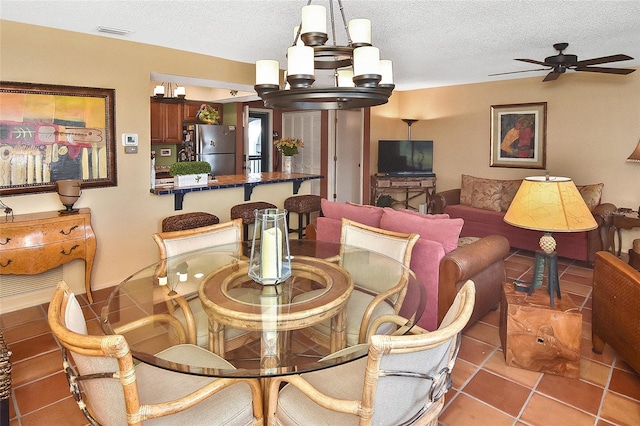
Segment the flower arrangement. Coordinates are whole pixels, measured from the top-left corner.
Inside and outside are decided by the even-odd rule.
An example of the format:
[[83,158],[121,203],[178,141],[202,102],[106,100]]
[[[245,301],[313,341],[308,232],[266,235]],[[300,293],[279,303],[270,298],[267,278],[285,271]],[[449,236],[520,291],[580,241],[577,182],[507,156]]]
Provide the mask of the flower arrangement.
[[218,124],[220,117],[217,109],[211,106],[206,104],[202,104],[199,110],[195,116],[203,122],[209,124]]
[[284,138],[274,141],[274,145],[276,146],[279,151],[281,151],[284,156],[292,156],[298,154],[298,148],[304,147],[303,141],[299,139],[289,138]]

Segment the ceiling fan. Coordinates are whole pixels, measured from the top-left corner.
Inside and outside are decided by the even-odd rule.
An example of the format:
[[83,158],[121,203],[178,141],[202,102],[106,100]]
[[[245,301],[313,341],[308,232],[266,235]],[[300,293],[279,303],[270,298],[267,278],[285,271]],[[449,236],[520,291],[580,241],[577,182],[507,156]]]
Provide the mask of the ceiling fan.
[[577,55],[562,53],[568,47],[568,43],[557,43],[552,46],[560,53],[545,58],[543,62],[531,59],[515,59],[515,60],[539,65],[549,67],[539,69],[509,72],[494,74],[490,74],[491,76],[525,72],[552,70],[543,80],[543,82],[551,81],[555,80],[568,69],[578,71],[626,75],[635,71],[635,69],[600,67],[591,66],[612,62],[617,62],[635,59],[627,55],[620,54],[578,61]]

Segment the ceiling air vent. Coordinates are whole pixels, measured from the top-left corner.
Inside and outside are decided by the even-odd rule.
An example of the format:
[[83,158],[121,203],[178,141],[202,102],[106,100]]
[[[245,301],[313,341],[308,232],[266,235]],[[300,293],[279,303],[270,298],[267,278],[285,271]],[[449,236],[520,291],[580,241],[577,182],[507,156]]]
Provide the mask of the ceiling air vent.
[[102,26],[98,26],[97,29],[98,32],[101,32],[115,35],[124,36],[131,34],[133,31],[129,30],[116,28],[112,27]]

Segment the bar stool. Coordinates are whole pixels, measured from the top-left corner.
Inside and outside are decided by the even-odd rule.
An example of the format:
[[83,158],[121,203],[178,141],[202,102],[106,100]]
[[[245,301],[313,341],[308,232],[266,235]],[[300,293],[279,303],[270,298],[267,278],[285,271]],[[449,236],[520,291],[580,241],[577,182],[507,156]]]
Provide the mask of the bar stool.
[[266,209],[277,209],[277,206],[271,203],[265,202],[251,202],[237,205],[232,207],[230,212],[231,220],[241,218],[243,223],[244,238],[245,242],[251,239],[249,236],[249,225],[255,223],[255,210]]
[[[289,232],[297,232],[299,239],[303,239],[305,227],[309,225],[311,219],[310,216],[312,212],[321,212],[321,197],[318,195],[300,195],[287,198],[284,203],[284,207],[287,211],[287,225],[289,225],[289,214],[292,212],[297,213],[298,217],[298,228],[289,228]],[[304,222],[306,217],[306,225]]]
[[162,232],[167,232],[185,230],[216,224],[220,222],[218,217],[212,214],[204,212],[194,212],[192,213],[188,213],[171,216],[164,218],[162,222]]

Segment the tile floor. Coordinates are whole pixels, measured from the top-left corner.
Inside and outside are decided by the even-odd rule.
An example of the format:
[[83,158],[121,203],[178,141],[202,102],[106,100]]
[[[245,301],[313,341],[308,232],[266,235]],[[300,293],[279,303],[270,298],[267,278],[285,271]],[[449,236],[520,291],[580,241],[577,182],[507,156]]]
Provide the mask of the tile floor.
[[[582,352],[580,367],[580,379],[573,379],[509,367],[505,366],[498,330],[499,311],[491,312],[481,321],[464,333],[463,341],[453,375],[453,387],[447,395],[445,408],[440,417],[440,425],[538,425],[542,426],[557,425],[640,425],[640,375],[634,372],[607,346],[602,356],[591,352],[591,288],[592,270],[584,264],[561,259],[559,263],[560,285],[581,309],[583,315]],[[62,371],[59,345],[50,333],[46,319],[47,304],[0,315],[0,326],[11,351],[13,391],[10,400],[10,426],[61,425],[83,425],[87,424],[69,393],[65,377]],[[526,277],[531,274],[532,253],[515,251],[507,260],[507,272],[510,279]],[[95,303],[84,308],[90,332],[101,333],[97,317],[100,307],[110,291],[106,289],[94,292]]]

